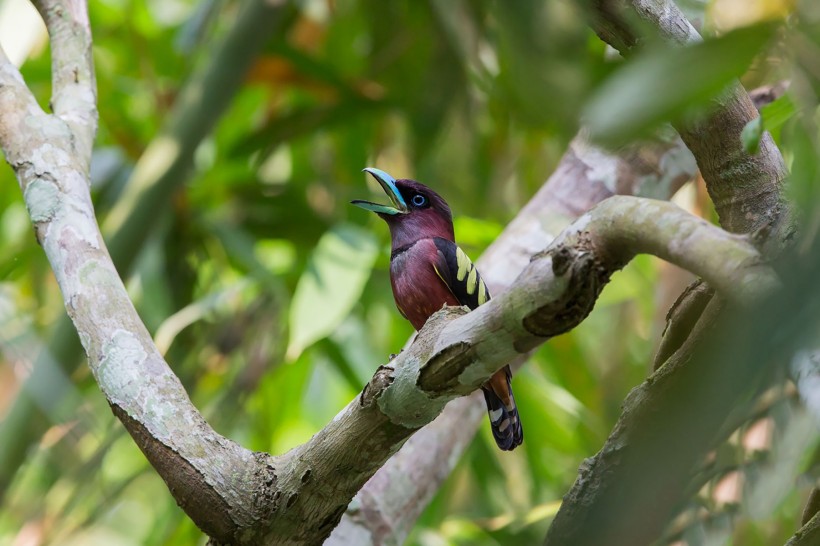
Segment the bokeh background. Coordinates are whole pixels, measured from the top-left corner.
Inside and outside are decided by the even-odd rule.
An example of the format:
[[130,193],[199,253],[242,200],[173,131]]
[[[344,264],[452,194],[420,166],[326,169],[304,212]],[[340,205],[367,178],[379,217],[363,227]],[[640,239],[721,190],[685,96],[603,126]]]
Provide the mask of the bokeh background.
[[[215,429],[251,449],[280,453],[307,440],[359,392],[377,366],[401,348],[413,331],[394,307],[388,279],[389,236],[379,218],[348,205],[353,198],[380,198],[377,186],[360,171],[367,165],[423,181],[445,196],[454,210],[457,239],[468,254],[477,258],[552,172],[604,84],[624,65],[588,28],[581,1],[457,1],[305,0],[286,4],[263,38],[264,45],[215,128],[196,146],[191,165],[175,176],[175,189],[135,226],[131,239],[114,249],[129,266],[120,269],[140,314],[195,403]],[[0,181],[0,545],[185,545],[205,542],[114,417],[72,341],[55,330],[65,313],[58,287],[33,233],[12,169],[2,165]],[[421,546],[539,544],[582,460],[598,451],[618,417],[621,401],[649,372],[667,309],[689,277],[650,258],[641,256],[613,278],[590,317],[579,328],[542,346],[514,380],[528,439],[511,455],[498,452],[486,425],[420,520],[407,543]],[[118,224],[117,211],[128,207],[135,165],[148,148],[176,128],[175,105],[195,74],[206,70],[245,2],[213,0],[90,0],[101,121],[91,170],[97,216],[109,236]],[[705,34],[712,35],[771,20],[781,22],[768,41],[761,41],[743,81],[750,88],[791,80],[798,92],[777,103],[766,119],[790,164],[802,167],[793,194],[810,203],[816,177],[816,98],[820,16],[812,0],[689,0],[678,3]],[[820,457],[813,455],[816,436],[787,440],[792,474],[785,488],[754,514],[737,507],[732,495],[711,503],[724,532],[718,542],[750,545],[783,544],[792,533]],[[48,105],[50,60],[46,32],[32,7],[24,0],[1,0],[0,41],[44,106]],[[676,195],[677,203],[714,220],[702,187],[694,180]],[[777,434],[770,433],[757,450],[767,451]],[[672,116],[692,114],[680,106]]]

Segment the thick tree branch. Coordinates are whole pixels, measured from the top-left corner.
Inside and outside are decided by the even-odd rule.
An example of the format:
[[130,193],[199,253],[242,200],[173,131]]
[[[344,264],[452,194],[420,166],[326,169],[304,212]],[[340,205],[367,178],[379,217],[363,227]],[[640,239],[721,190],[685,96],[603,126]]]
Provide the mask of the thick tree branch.
[[[38,118],[44,114],[33,95],[27,87],[18,69],[13,65],[0,47],[0,112],[4,113],[0,119],[0,146],[7,150],[20,150],[33,145],[37,135],[26,129],[25,123],[28,118]],[[7,161],[11,162],[8,156]]]
[[[569,330],[586,317],[609,276],[639,251],[650,251],[668,259],[695,267],[697,272],[729,291],[726,296],[745,304],[756,298],[754,286],[764,289],[777,283],[769,267],[759,264],[758,252],[744,238],[727,233],[667,203],[636,198],[613,197],[588,213],[561,234],[549,248],[534,257],[510,289],[468,315],[460,308],[446,308],[433,316],[410,347],[377,374],[360,397],[309,442],[284,456],[290,475],[284,489],[295,491],[288,496],[291,513],[279,524],[280,540],[290,536],[293,543],[310,543],[324,537],[328,516],[340,517],[347,501],[412,432],[433,420],[450,399],[471,393],[495,371],[549,338]],[[698,242],[706,247],[723,250],[706,259],[684,257]]]
[[[610,220],[605,229],[600,227],[602,235],[598,244],[616,257],[623,247],[631,253],[644,253],[654,255],[700,276],[730,300],[749,303],[778,284],[768,265],[763,264],[758,252],[746,237],[728,234],[702,219],[684,213],[679,215],[668,206],[645,206],[637,201],[620,198],[611,198],[597,208],[618,207],[618,215],[627,210],[635,215],[628,223]],[[658,214],[652,218],[646,216]]]
[[[546,546],[569,544],[580,546],[603,544],[636,546],[655,543],[674,514],[692,494],[692,480],[705,455],[721,440],[728,417],[758,392],[778,379],[775,362],[794,349],[789,347],[805,328],[789,315],[788,306],[816,305],[816,295],[805,292],[815,298],[804,304],[796,301],[796,289],[787,300],[782,289],[760,304],[740,310],[729,306],[713,314],[714,308],[721,305],[716,299],[709,303],[704,316],[717,318],[712,322],[701,321],[680,352],[644,383],[632,391],[623,404],[623,413],[601,451],[583,463],[578,477],[551,526],[545,541]],[[807,310],[794,315],[806,319]]]
[[[766,251],[775,254],[793,234],[793,227],[781,191],[786,172],[782,157],[768,134],[764,136],[759,154],[751,156],[742,149],[740,133],[747,123],[758,115],[742,87],[736,83],[716,101],[710,114],[695,123],[675,126],[696,158],[723,225],[732,231],[745,232],[767,228],[769,237]],[[646,423],[640,416],[661,402],[649,383],[639,388],[642,394],[627,401],[624,414],[602,450],[583,471],[567,496],[547,538],[547,544],[572,542],[593,544],[595,539],[587,541],[594,533],[583,534],[579,529],[585,525],[598,526],[595,514],[612,505],[612,489],[628,471],[613,454],[623,449],[634,436],[631,432],[636,423]],[[601,38],[627,55],[641,43],[642,37],[637,31],[655,33],[655,37],[673,44],[681,45],[700,40],[700,36],[673,3],[667,0],[590,0],[594,29]],[[667,369],[661,371],[664,377],[691,359],[692,353],[714,324],[721,306],[721,301],[712,301],[709,289],[685,294],[680,310],[674,310],[668,330],[670,337],[665,338],[655,362],[656,368],[665,362]],[[670,382],[670,389],[680,389],[687,373],[678,373],[681,377]],[[653,530],[646,529],[645,537],[651,537]],[[624,534],[618,543],[629,543]],[[635,21],[645,23],[637,28]]]
[[390,458],[362,488],[348,506],[344,516],[324,546],[377,546],[389,544],[402,544],[411,531],[417,519],[452,471],[462,454],[471,443],[480,424],[486,417],[486,408],[483,396],[479,391],[470,395],[450,402],[436,419],[416,433],[403,445],[398,453]]
[[[679,138],[670,142],[658,141],[621,149],[616,155],[598,148],[578,136],[573,141],[553,174],[476,263],[493,294],[499,295],[511,286],[534,254],[553,241],[557,233],[599,202],[616,194],[662,196],[667,198],[697,174],[694,159]],[[417,519],[454,467],[476,432],[486,413],[483,397],[477,394],[451,402],[435,421],[418,432],[366,483],[349,506],[345,516],[326,543],[335,546],[351,544],[401,544]]]
[[[3,140],[4,153],[16,172],[38,239],[51,263],[61,289],[67,311],[75,326],[87,354],[92,372],[115,413],[169,486],[178,501],[207,533],[222,537],[231,536],[237,527],[247,527],[260,517],[253,509],[248,509],[246,485],[258,482],[264,475],[257,456],[218,435],[207,425],[191,403],[179,381],[161,357],[131,303],[107,252],[95,220],[89,192],[87,162],[73,156],[73,133],[58,117],[37,113],[23,119],[29,133],[40,135],[29,146],[16,150],[9,149]],[[3,125],[16,116],[3,109],[0,116]]]
[[[782,156],[768,133],[764,133],[758,153],[750,155],[743,148],[740,134],[747,123],[759,115],[742,85],[735,83],[715,100],[711,112],[696,122],[676,124],[676,128],[695,157],[723,226],[732,232],[747,233],[766,227],[771,227],[773,244],[778,245],[790,238],[793,232],[792,220],[782,195],[781,188],[787,172]],[[683,45],[702,39],[672,0],[581,0],[591,8],[593,30],[605,41],[626,55],[639,48],[644,38],[640,33],[648,30],[656,33],[656,37],[673,44]],[[644,23],[640,26],[634,25],[635,20]]]
[[[60,114],[46,115],[37,105],[16,70],[3,57],[0,70],[0,146],[16,174],[37,236],[54,270],[68,312],[88,356],[92,371],[113,409],[185,509],[207,533],[233,540],[235,529],[249,526],[259,519],[256,510],[266,511],[269,507],[248,505],[247,483],[271,483],[268,461],[215,434],[193,407],[175,375],[163,361],[131,303],[104,244],[96,222],[90,196],[88,173],[95,116],[85,99],[93,98],[90,46],[84,2],[67,5],[43,2],[40,6],[57,47],[66,51],[55,54],[54,87]],[[77,75],[66,77],[66,67],[76,67]]]
[[[284,8],[281,3],[264,0],[252,0],[247,2],[223,41],[215,47],[211,61],[186,82],[171,110],[168,123],[145,151],[127,184],[126,196],[120,200],[104,230],[112,258],[118,270],[124,275],[128,273],[143,243],[151,234],[157,222],[152,221],[173,202],[170,196],[188,180],[194,151],[220,118],[244,83],[247,70],[282,18]],[[21,465],[32,442],[36,441],[50,424],[41,414],[37,400],[61,400],[66,394],[52,381],[50,365],[59,354],[57,361],[68,376],[79,365],[82,351],[71,321],[62,316],[53,330],[47,347],[39,356],[6,418],[0,425],[0,499],[4,494],[16,471]],[[51,64],[72,67],[72,61],[61,48],[68,47],[83,63],[91,58],[71,44],[75,23],[68,19],[67,10],[46,9],[50,4],[40,0],[41,11],[63,30],[55,32],[52,50],[58,57]],[[60,119],[71,120],[71,99],[76,93],[70,70],[66,85],[55,82],[55,88],[68,87],[65,100],[54,100],[55,112],[65,114]],[[75,13],[73,3],[70,16],[78,21],[86,21],[85,17]],[[90,158],[90,149],[77,151],[77,157]],[[75,43],[88,46],[85,35],[79,35]],[[27,138],[28,131],[15,131],[17,138]],[[89,68],[87,81],[92,82],[93,72]]]
[[[696,324],[702,317],[703,311],[714,294],[714,290],[699,279],[679,296],[668,313],[666,319],[666,325],[660,345],[654,358],[653,369],[657,370],[662,365],[677,351],[688,337]],[[748,93],[757,110],[782,96],[788,86],[788,82],[781,82],[774,85],[758,88]],[[703,317],[704,320],[711,321],[711,317]]]
[[[782,157],[767,132],[759,154],[749,155],[742,149],[740,133],[747,123],[759,115],[755,110],[759,103],[765,103],[782,94],[785,85],[778,85],[766,90],[755,90],[753,101],[739,84],[734,84],[713,106],[712,113],[696,123],[680,124],[676,127],[696,158],[708,190],[714,202],[723,226],[731,231],[746,232],[768,228],[761,242],[768,238],[767,250],[771,253],[779,253],[781,244],[792,236],[793,228],[781,191],[786,172]],[[599,36],[626,56],[636,49],[644,37],[638,31],[654,33],[654,37],[672,44],[683,45],[699,41],[701,37],[672,1],[665,0],[589,0],[593,28]],[[682,295],[670,312],[666,332],[653,364],[657,370],[683,343],[711,297],[712,290],[706,285]],[[645,24],[635,29],[636,20]]]

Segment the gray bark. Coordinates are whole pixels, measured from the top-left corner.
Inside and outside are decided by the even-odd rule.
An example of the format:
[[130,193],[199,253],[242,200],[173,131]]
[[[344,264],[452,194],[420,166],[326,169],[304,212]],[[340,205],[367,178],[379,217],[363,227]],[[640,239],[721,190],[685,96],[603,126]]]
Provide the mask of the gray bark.
[[785,546],[812,546],[820,543],[820,513],[816,514],[787,542]]
[[[695,123],[678,123],[675,127],[694,156],[724,228],[737,233],[747,233],[766,227],[773,232],[772,244],[779,245],[792,238],[794,229],[788,207],[782,194],[782,184],[788,174],[781,153],[768,133],[764,133],[758,153],[751,155],[743,149],[740,134],[747,123],[758,117],[754,104],[740,83],[735,83],[714,101],[712,112]],[[688,21],[672,0],[580,0],[591,10],[591,27],[602,39],[626,56],[640,49],[641,41],[645,39],[643,32],[651,32],[664,41],[681,46],[702,40],[699,33]],[[632,21],[640,21],[643,25],[635,25]]]
[[[183,87],[169,114],[167,123],[141,156],[126,186],[127,190],[110,215],[103,229],[114,264],[123,275],[127,275],[138,252],[157,224],[154,220],[168,210],[172,195],[188,180],[194,151],[227,109],[232,98],[244,83],[246,71],[283,16],[283,3],[263,0],[251,0],[246,3],[223,41],[214,48],[211,62],[191,78]],[[32,364],[33,368],[0,428],[0,500],[4,496],[17,470],[25,459],[31,445],[38,440],[50,424],[39,409],[45,404],[55,404],[69,395],[67,389],[55,385],[53,374],[70,375],[81,362],[82,349],[71,321],[63,315],[52,330],[49,341]],[[80,59],[86,54],[71,49],[76,46],[64,39],[53,44],[55,63],[62,59],[70,66],[69,52],[73,51]],[[44,6],[53,6],[43,13],[52,19],[52,27],[59,22],[59,6],[39,2]],[[84,139],[82,157],[90,157],[90,141]],[[56,114],[64,107],[66,99],[57,97],[55,101]],[[72,88],[77,85],[71,83],[72,72],[63,70],[61,78],[69,77],[68,84]],[[86,70],[90,59],[84,59],[79,69]],[[78,45],[85,39],[91,38],[79,36]],[[94,83],[90,77],[84,81]]]
[[[636,455],[643,449],[653,453],[661,453],[672,438],[659,434],[655,442],[646,441],[646,430],[655,425],[652,414],[665,416],[668,427],[680,434],[689,428],[675,428],[677,412],[667,404],[668,414],[659,410],[674,394],[681,397],[697,372],[706,385],[715,374],[691,363],[693,353],[717,322],[722,301],[712,298],[711,289],[696,289],[684,294],[670,314],[667,333],[655,361],[658,372],[633,391],[625,403],[621,418],[600,452],[585,462],[574,485],[566,496],[546,539],[546,544],[597,544],[604,540],[612,544],[643,544],[656,540],[671,511],[671,503],[679,500],[684,478],[678,470],[690,471],[692,459],[686,459],[680,468],[670,464],[670,472],[655,483],[635,478],[635,459],[645,465],[651,462]],[[781,190],[787,171],[781,155],[769,135],[764,135],[759,153],[751,156],[743,150],[740,135],[744,126],[758,115],[752,102],[740,84],[736,82],[716,101],[710,114],[695,123],[677,124],[676,128],[696,159],[723,226],[733,232],[759,232],[757,243],[771,256],[794,236],[794,228]],[[599,36],[626,56],[639,49],[646,31],[668,43],[682,46],[700,40],[700,36],[671,0],[588,0],[593,28]],[[718,400],[702,400],[703,392],[722,397],[716,390],[704,388],[695,394],[704,402],[692,414],[693,419],[715,419],[702,410],[708,407],[725,416],[731,407]],[[641,515],[632,510],[624,510],[622,522],[606,519],[605,512],[624,502],[622,490],[629,486],[631,506],[644,511]],[[714,439],[701,436],[687,443],[688,450],[697,445],[702,457]],[[665,483],[670,487],[669,495],[657,496]]]

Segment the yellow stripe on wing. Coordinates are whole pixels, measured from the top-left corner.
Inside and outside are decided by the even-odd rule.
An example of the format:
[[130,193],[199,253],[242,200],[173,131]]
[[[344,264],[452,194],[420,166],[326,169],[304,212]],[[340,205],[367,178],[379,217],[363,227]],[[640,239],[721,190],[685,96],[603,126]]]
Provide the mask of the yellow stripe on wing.
[[470,260],[467,256],[461,249],[462,248],[457,247],[456,252],[458,270],[457,271],[457,281],[463,281],[469,269],[471,269],[473,265]]
[[468,295],[476,295],[477,299],[478,305],[484,304],[489,299],[489,295],[486,286],[480,277],[476,268],[469,258],[460,247],[456,247],[457,269],[456,277],[458,281],[464,283],[464,287]]
[[477,271],[471,263],[470,273],[467,279],[466,288],[468,294],[471,295],[475,293],[476,289]]
[[483,305],[488,299],[488,295],[486,286],[484,282],[480,278],[479,282],[478,305]]

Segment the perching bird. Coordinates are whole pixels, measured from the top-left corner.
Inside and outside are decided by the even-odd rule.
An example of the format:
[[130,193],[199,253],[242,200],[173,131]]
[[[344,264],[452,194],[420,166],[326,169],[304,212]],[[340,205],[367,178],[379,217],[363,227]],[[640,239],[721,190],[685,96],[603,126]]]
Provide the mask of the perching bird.
[[[420,330],[428,318],[445,304],[452,306],[466,305],[472,310],[490,299],[489,293],[475,266],[454,241],[454,230],[450,208],[441,196],[421,183],[406,179],[397,180],[385,172],[375,168],[366,168],[386,192],[393,206],[389,206],[356,199],[351,204],[376,213],[388,223],[392,240],[390,275],[395,302],[402,315],[409,320],[416,330]],[[512,450],[523,442],[523,432],[511,387],[511,372],[508,365],[497,372],[482,386],[495,440],[501,450]]]

